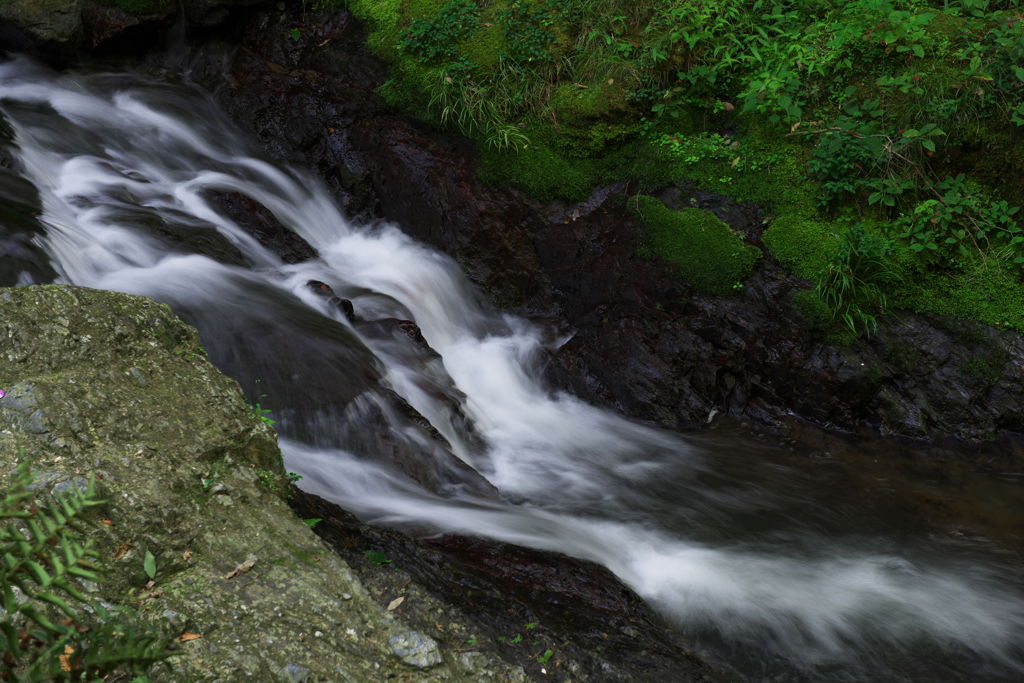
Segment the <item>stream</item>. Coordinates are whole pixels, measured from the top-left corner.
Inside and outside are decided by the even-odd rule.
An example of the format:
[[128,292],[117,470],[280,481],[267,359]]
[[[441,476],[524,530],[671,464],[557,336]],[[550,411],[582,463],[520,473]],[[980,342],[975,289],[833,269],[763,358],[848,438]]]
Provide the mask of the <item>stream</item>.
[[[394,224],[352,225],[312,174],[273,163],[220,112],[208,95],[188,84],[124,73],[55,73],[25,58],[0,63],[0,110],[10,132],[0,135],[12,168],[0,172],[0,245],[12,283],[56,282],[141,294],[164,302],[199,329],[210,359],[274,417],[288,468],[304,477],[299,485],[370,521],[426,533],[463,533],[562,553],[603,564],[715,658],[728,662],[747,678],[769,680],[1009,680],[1024,676],[1024,590],[1019,555],[977,534],[943,534],[828,464],[818,465],[775,444],[719,429],[692,436],[659,431],[551,390],[542,382],[544,360],[564,340],[544,328],[491,309],[450,258],[410,239]],[[316,251],[309,258],[288,263],[231,217],[224,204],[242,198],[257,205]],[[11,206],[36,207],[39,225],[17,227],[4,218]],[[308,283],[321,283],[353,305],[351,315]],[[414,321],[427,346],[402,321]]]

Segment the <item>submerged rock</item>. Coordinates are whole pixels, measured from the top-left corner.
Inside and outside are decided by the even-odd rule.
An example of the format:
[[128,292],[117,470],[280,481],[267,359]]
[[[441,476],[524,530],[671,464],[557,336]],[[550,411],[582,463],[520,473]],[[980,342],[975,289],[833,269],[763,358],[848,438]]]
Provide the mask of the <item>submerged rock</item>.
[[[85,475],[93,475],[106,502],[100,513],[107,523],[88,530],[108,571],[97,596],[110,603],[139,603],[146,615],[176,636],[186,632],[200,636],[180,644],[180,653],[151,673],[153,680],[181,681],[288,680],[379,680],[416,673],[417,680],[470,680],[457,653],[426,639],[396,655],[396,643],[407,643],[411,628],[371,598],[352,570],[291,513],[283,499],[288,487],[274,432],[256,416],[236,385],[207,362],[195,330],[179,320],[166,306],[141,297],[74,287],[51,285],[0,289],[0,386],[7,394],[0,399],[0,488],[5,487],[17,462],[29,461],[38,473],[36,484],[49,492],[83,484]],[[148,551],[156,558],[156,583],[147,590],[143,561]],[[496,680],[507,680],[511,674],[499,663],[490,670]]]

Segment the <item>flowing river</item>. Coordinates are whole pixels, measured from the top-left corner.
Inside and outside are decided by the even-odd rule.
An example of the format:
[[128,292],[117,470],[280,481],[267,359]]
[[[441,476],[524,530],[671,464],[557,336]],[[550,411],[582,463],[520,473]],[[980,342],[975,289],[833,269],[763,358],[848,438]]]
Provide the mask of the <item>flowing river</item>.
[[[0,63],[0,110],[9,128],[4,139],[11,167],[0,176],[3,201],[37,206],[39,224],[30,244],[43,261],[11,277],[29,285],[50,268],[58,282],[142,294],[167,303],[199,329],[211,359],[275,416],[287,467],[305,477],[299,484],[370,521],[435,532],[471,534],[568,554],[601,563],[688,633],[753,678],[837,680],[1009,680],[1024,676],[1024,605],[1019,558],[982,538],[959,538],[892,517],[851,491],[832,472],[796,466],[773,446],[708,434],[688,436],[651,429],[547,388],[541,380],[543,359],[561,340],[525,321],[489,309],[449,258],[412,240],[393,225],[352,225],[310,173],[270,162],[219,111],[208,96],[187,84],[160,82],[129,74],[57,74],[25,59]],[[287,262],[255,239],[224,210],[224,196],[257,204],[316,250],[305,260]],[[321,282],[352,303],[354,317],[317,292],[308,282]],[[402,328],[414,320],[429,349]]]

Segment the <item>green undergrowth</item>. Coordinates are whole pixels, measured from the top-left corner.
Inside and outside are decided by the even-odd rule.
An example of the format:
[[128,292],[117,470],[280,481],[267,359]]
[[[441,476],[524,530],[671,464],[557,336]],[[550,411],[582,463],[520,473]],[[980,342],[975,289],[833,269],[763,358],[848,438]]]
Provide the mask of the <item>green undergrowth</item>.
[[[826,310],[831,320],[857,333],[870,333],[889,310],[906,309],[972,319],[1024,331],[1021,302],[1024,244],[1019,207],[1024,199],[1024,19],[1015,0],[716,0],[712,2],[581,0],[348,0],[348,7],[369,25],[369,46],[392,66],[381,93],[394,108],[469,136],[480,150],[479,177],[488,186],[512,186],[541,201],[579,201],[604,182],[627,181],[642,194],[681,182],[763,204],[770,219],[763,240],[774,259],[810,284],[801,311]],[[672,262],[675,246],[653,239],[649,253]],[[726,252],[732,238],[719,231]]]
[[682,279],[702,291],[715,294],[727,294],[742,288],[742,282],[752,271],[761,254],[756,247],[744,243],[742,236],[736,233],[709,211],[693,208],[677,210],[669,209],[657,198],[640,195],[630,200],[630,205],[645,226],[645,242],[640,253],[663,259],[677,271]]

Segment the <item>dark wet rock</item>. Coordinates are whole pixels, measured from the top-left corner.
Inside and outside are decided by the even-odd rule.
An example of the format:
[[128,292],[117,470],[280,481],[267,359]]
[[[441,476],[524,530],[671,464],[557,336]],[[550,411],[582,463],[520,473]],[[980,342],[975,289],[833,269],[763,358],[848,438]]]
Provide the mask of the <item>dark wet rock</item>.
[[80,17],[83,47],[95,49],[116,38],[122,37],[126,32],[139,32],[144,29],[157,29],[167,25],[177,9],[173,3],[148,8],[141,12],[130,12],[119,6],[99,4],[92,2],[87,2],[82,5]]
[[311,279],[307,284],[310,289],[327,300],[329,304],[341,311],[345,317],[350,322],[354,322],[356,318],[353,305],[351,301],[335,295],[332,288],[325,283]]
[[[495,659],[523,667],[525,680],[563,679],[603,681],[701,681],[726,680],[726,676],[698,660],[647,605],[603,567],[557,554],[521,548],[494,541],[455,536],[418,539],[391,529],[369,527],[331,503],[302,491],[291,502],[298,515],[323,519],[313,530],[341,554],[360,576],[366,576],[367,588],[385,604],[398,596],[405,598],[396,612],[421,633],[427,632],[441,644],[463,649],[468,671]],[[374,572],[374,563],[365,552],[374,551],[388,561],[389,574]],[[542,664],[537,658],[550,648],[554,656]]]
[[[878,336],[846,350],[817,340],[791,301],[792,293],[809,286],[766,258],[736,297],[699,295],[661,267],[636,255],[642,229],[626,208],[628,187],[597,188],[590,198],[577,204],[542,206],[514,192],[489,190],[476,183],[473,152],[466,141],[387,111],[373,93],[385,74],[365,53],[359,27],[346,12],[310,15],[299,40],[287,38],[299,15],[271,10],[240,28],[240,44],[199,48],[192,66],[228,110],[281,157],[318,169],[352,214],[392,219],[410,234],[452,254],[498,306],[526,315],[554,319],[572,335],[547,366],[552,380],[588,399],[673,428],[692,428],[723,412],[781,430],[794,415],[832,429],[930,438],[948,434],[967,440],[985,440],[1024,429],[1024,383],[1018,382],[1024,358],[1020,335],[986,328],[977,342],[959,340],[936,318],[908,315],[885,326]],[[764,219],[756,205],[695,189],[682,180],[660,193],[670,205],[706,207],[758,245]],[[922,350],[901,366],[899,347]]]
[[[420,368],[433,365],[435,372],[422,374],[416,380],[419,389],[443,405],[445,410],[436,419],[445,420],[472,453],[484,453],[485,446],[474,425],[463,410],[466,397],[455,385],[444,369],[441,357],[429,345],[416,323],[408,319],[389,318],[366,320],[355,313],[352,302],[337,296],[328,284],[311,279],[306,285],[342,313],[364,339],[371,340],[393,357],[400,358],[403,366]],[[445,452],[424,457],[417,454],[406,454],[390,460],[395,466],[432,490],[449,490],[463,485],[457,477],[463,477],[474,494],[489,498],[498,497],[497,491],[473,469],[452,457],[453,448],[436,427],[399,396],[388,391],[390,402],[406,419],[420,427],[438,444],[442,444]],[[389,437],[381,439],[375,437],[365,452],[376,455],[393,452],[395,440]],[[382,433],[390,432],[378,408],[374,413]],[[360,415],[358,422],[365,427],[367,419]]]
[[29,53],[59,62],[69,62],[84,50],[93,50],[115,44],[131,47],[133,52],[143,52],[159,44],[160,33],[181,19],[190,26],[202,29],[219,25],[235,12],[263,4],[270,4],[270,0],[140,0],[126,7],[111,0],[4,0],[0,5],[0,50]]
[[22,284],[43,284],[53,281],[57,275],[49,263],[48,258],[36,241],[45,232],[37,217],[41,212],[40,202],[35,187],[12,169],[14,164],[6,150],[12,139],[13,135],[5,120],[0,115],[0,286],[10,286]]
[[297,234],[283,226],[272,213],[256,200],[237,192],[215,191],[207,191],[202,194],[212,205],[246,232],[252,236],[262,245],[279,256],[287,263],[297,263],[317,257],[317,251]]

